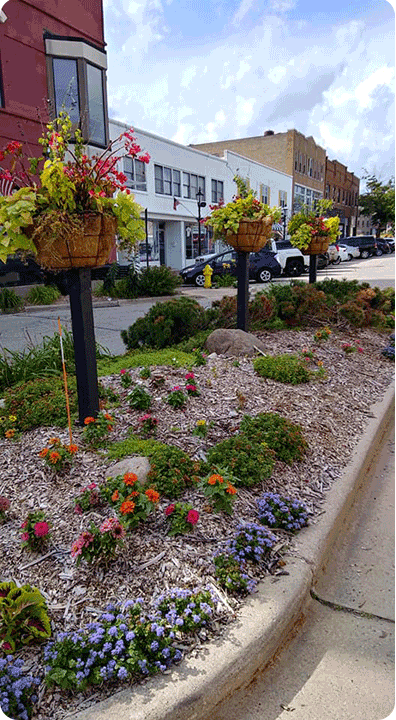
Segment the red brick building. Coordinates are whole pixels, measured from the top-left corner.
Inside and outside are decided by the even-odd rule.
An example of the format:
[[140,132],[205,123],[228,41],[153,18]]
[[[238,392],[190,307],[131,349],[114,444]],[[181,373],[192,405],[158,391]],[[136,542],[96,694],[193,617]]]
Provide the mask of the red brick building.
[[37,139],[41,134],[43,124],[63,107],[68,111],[74,121],[79,124],[88,143],[97,147],[105,147],[108,140],[108,124],[106,95],[106,59],[104,35],[102,0],[15,0],[8,0],[0,13],[0,149],[11,140],[26,142],[28,154],[33,155],[41,152]]
[[325,198],[332,200],[334,203],[333,210],[340,218],[340,231],[341,237],[356,235],[358,226],[358,201],[359,195],[360,179],[347,169],[348,168],[337,160],[330,160],[326,156],[325,185]]

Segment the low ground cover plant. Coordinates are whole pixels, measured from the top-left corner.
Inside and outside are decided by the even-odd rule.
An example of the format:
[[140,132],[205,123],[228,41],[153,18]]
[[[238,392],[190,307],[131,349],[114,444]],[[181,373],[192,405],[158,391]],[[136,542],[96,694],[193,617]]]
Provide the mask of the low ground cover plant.
[[288,353],[275,356],[261,356],[254,359],[253,363],[254,369],[259,376],[280,382],[295,385],[302,383],[308,383],[312,378],[312,374],[303,361],[297,354]]
[[199,514],[190,503],[181,503],[177,502],[167,506],[164,512],[169,526],[168,535],[170,536],[180,534],[184,534],[192,531],[199,520]]
[[96,418],[92,417],[88,417],[84,419],[83,440],[87,445],[93,448],[101,447],[105,442],[106,438],[113,429],[113,418],[108,412],[100,412]]
[[239,431],[248,435],[250,439],[254,438],[258,442],[265,442],[275,453],[278,459],[289,464],[303,459],[308,446],[303,434],[301,426],[296,424],[276,413],[260,413],[254,417],[247,415],[244,416],[240,425]]
[[7,517],[7,511],[9,510],[10,506],[10,502],[8,498],[4,496],[0,496],[0,524],[4,523],[6,521]]
[[237,492],[234,483],[239,480],[225,470],[219,469],[219,471],[211,473],[208,477],[201,479],[198,483],[198,487],[203,493],[209,501],[214,511],[217,512],[223,511],[231,515],[233,512],[233,505]]
[[83,531],[77,540],[73,543],[71,551],[72,557],[76,559],[77,567],[83,559],[89,564],[106,565],[115,558],[116,552],[119,547],[123,545],[126,530],[117,518],[111,517],[105,520],[99,527],[91,522],[88,530]]
[[154,489],[150,487],[144,488],[139,484],[137,475],[134,473],[126,473],[126,474],[108,478],[105,484],[100,488],[101,496],[109,502],[114,508],[123,526],[128,530],[135,529],[140,522],[146,520],[149,514],[153,512],[160,498],[159,493]]
[[136,410],[144,411],[149,409],[152,403],[152,400],[149,392],[144,388],[139,386],[135,386],[132,391],[128,395],[128,402],[131,407]]
[[[66,426],[68,421],[64,392],[63,377],[47,377],[27,381],[9,388],[5,392],[5,410],[8,415],[14,415],[17,419],[15,423],[17,431],[26,431],[37,427],[54,426],[62,428]],[[69,377],[68,384],[70,409],[73,421],[77,414],[77,395],[75,378]]]
[[99,507],[102,503],[102,501],[99,484],[93,482],[87,486],[82,489],[79,494],[74,500],[74,511],[78,514],[82,514],[83,512],[87,512],[93,509]]
[[175,409],[181,409],[185,406],[187,402],[187,398],[180,386],[174,386],[168,394],[166,399],[168,404]]

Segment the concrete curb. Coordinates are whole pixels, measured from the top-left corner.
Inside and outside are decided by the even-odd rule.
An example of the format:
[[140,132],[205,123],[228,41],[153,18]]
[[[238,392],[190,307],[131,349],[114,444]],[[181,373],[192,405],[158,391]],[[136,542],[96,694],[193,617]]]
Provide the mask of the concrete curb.
[[145,684],[132,686],[85,710],[69,716],[75,720],[207,720],[215,707],[236,690],[247,686],[257,670],[268,665],[287,642],[293,629],[301,623],[310,600],[310,589],[324,569],[335,538],[347,527],[349,510],[364,485],[388,427],[394,415],[394,385],[387,390],[382,401],[372,407],[373,416],[341,478],[335,482],[326,497],[324,512],[314,524],[301,531],[293,543],[293,549],[285,556],[287,575],[276,579],[267,577],[260,583],[258,592],[246,602],[237,621],[226,630],[225,634],[200,650],[197,658],[187,658],[168,675],[156,676]]

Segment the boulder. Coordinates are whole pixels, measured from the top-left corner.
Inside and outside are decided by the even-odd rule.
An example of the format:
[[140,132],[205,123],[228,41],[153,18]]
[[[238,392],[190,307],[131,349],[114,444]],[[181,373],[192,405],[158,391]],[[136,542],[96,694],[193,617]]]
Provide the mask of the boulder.
[[123,475],[127,473],[134,473],[138,476],[138,481],[141,485],[145,484],[150,467],[150,463],[148,458],[143,456],[131,456],[126,458],[107,468],[106,477],[115,477],[118,475]]
[[257,354],[257,349],[263,352],[267,351],[264,345],[255,335],[239,329],[222,329],[220,328],[213,331],[208,337],[206,341],[205,346],[209,353],[215,353],[219,355],[224,355],[228,357],[243,356],[252,356]]

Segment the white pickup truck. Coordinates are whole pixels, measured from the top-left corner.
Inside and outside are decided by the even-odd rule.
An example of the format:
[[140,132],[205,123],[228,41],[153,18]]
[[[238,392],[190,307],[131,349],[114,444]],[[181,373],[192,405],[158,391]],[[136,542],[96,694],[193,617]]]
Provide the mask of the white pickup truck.
[[299,249],[293,247],[286,241],[276,241],[272,239],[270,243],[272,251],[276,253],[275,258],[279,263],[282,269],[282,274],[293,277],[297,277],[301,275],[309,269],[309,256],[303,255]]

